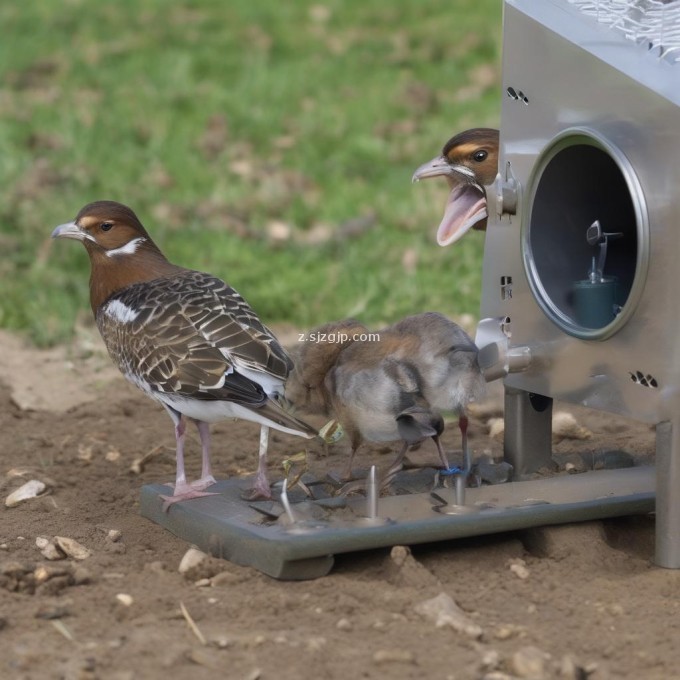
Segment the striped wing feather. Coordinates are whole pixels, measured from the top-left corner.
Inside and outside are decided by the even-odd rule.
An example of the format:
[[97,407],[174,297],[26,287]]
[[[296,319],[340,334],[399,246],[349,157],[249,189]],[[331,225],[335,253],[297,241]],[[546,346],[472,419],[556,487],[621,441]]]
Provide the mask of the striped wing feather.
[[138,314],[133,322],[123,323],[105,314],[105,302],[97,313],[97,323],[109,350],[122,372],[148,383],[154,390],[203,399],[223,399],[248,404],[262,403],[267,399],[262,386],[238,373],[240,368],[261,374],[265,381],[283,384],[292,366],[291,360],[270,331],[240,295],[220,279],[198,272],[188,271],[180,275],[128,287],[114,297]]

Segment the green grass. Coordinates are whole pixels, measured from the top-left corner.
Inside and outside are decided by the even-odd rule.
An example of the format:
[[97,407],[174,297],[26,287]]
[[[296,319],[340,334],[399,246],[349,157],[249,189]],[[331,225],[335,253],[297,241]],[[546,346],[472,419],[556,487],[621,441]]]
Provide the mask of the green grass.
[[[0,4],[0,250],[0,326],[25,331],[37,345],[67,340],[87,310],[87,255],[77,243],[49,241],[51,228],[72,218],[83,204],[101,198],[120,200],[133,208],[171,260],[224,277],[244,295],[267,323],[286,321],[305,327],[353,314],[371,325],[430,308],[452,315],[478,311],[482,239],[475,233],[452,248],[440,249],[433,239],[447,193],[444,181],[409,184],[414,167],[434,156],[451,134],[470,126],[498,124],[501,0],[329,0],[325,2],[265,0],[121,0],[101,3],[94,0],[32,1]],[[370,225],[355,236],[335,237],[354,219]],[[272,238],[277,223],[290,237]]]

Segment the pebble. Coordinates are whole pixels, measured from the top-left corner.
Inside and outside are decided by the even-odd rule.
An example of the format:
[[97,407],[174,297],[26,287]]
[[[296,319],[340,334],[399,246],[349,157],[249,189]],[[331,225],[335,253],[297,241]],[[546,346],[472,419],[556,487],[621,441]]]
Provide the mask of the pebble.
[[187,658],[192,662],[203,667],[216,671],[220,670],[223,665],[223,658],[218,650],[204,647],[194,647],[187,652]]
[[524,627],[519,625],[511,624],[506,624],[498,627],[494,632],[494,637],[499,640],[506,640],[512,637],[519,635],[524,632]]
[[211,585],[216,586],[223,586],[239,582],[240,578],[238,575],[228,571],[222,571],[214,576],[210,579]]
[[336,626],[337,629],[343,631],[351,631],[353,627],[350,621],[346,618],[342,618],[337,621]]
[[21,486],[11,493],[5,500],[5,505],[9,508],[14,507],[27,500],[37,497],[45,492],[47,487],[44,483],[36,479],[32,479]]
[[92,554],[90,550],[74,539],[68,537],[56,536],[54,538],[55,543],[67,556],[77,560],[83,560],[89,558]]
[[378,650],[373,654],[373,662],[377,664],[390,663],[402,663],[413,664],[417,661],[414,653],[409,650],[397,649],[384,649]]
[[110,529],[107,533],[107,538],[112,542],[118,542],[121,538],[123,533],[119,530],[114,529]]
[[536,647],[528,646],[519,649],[514,653],[510,659],[510,670],[519,677],[529,680],[543,680],[547,677],[549,677],[548,664],[550,660],[550,655]]
[[54,542],[47,538],[40,536],[36,538],[36,546],[46,560],[53,561],[65,559],[66,555],[56,546]]
[[36,584],[41,584],[55,577],[60,576],[67,575],[71,573],[70,567],[67,563],[63,565],[41,565],[36,568],[34,572],[34,576]]
[[178,568],[179,573],[186,574],[194,568],[199,566],[202,562],[208,558],[208,555],[195,548],[189,548],[182,558]]
[[524,560],[520,558],[512,558],[507,563],[511,572],[515,574],[520,580],[525,580],[529,577],[530,573],[528,569]]
[[386,560],[385,579],[391,584],[395,586],[406,586],[431,589],[434,588],[441,588],[441,584],[435,575],[413,556],[411,550],[406,546],[397,545],[392,548],[389,558]]
[[483,633],[482,628],[468,617],[449,595],[443,592],[433,598],[420,603],[415,608],[416,613],[435,623],[436,628],[449,627],[472,638],[480,638]]
[[483,670],[489,670],[487,671],[495,670],[500,666],[501,660],[500,655],[498,651],[493,649],[489,649],[484,652],[481,659],[481,666]]
[[116,600],[124,606],[129,608],[133,604],[134,598],[130,595],[126,593],[118,593],[116,596]]

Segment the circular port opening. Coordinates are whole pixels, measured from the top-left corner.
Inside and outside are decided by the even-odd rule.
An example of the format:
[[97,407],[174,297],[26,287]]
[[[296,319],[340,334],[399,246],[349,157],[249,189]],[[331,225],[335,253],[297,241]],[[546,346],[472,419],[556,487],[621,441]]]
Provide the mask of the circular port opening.
[[620,329],[631,315],[644,287],[649,253],[649,232],[644,197],[638,180],[627,158],[601,135],[593,131],[579,128],[565,131],[553,140],[539,158],[529,183],[527,195],[528,203],[522,236],[524,264],[533,294],[547,316],[569,334],[585,339],[605,339]]

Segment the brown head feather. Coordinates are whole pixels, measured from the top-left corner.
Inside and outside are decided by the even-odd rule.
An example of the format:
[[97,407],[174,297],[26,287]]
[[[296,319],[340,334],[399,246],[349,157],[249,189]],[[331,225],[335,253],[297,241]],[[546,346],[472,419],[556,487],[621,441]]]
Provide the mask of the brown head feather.
[[91,307],[95,315],[100,306],[113,294],[133,284],[170,276],[185,270],[169,262],[155,244],[135,213],[127,206],[114,201],[104,200],[88,204],[79,211],[74,221],[83,233],[82,241],[89,255],[91,263],[90,292]]

